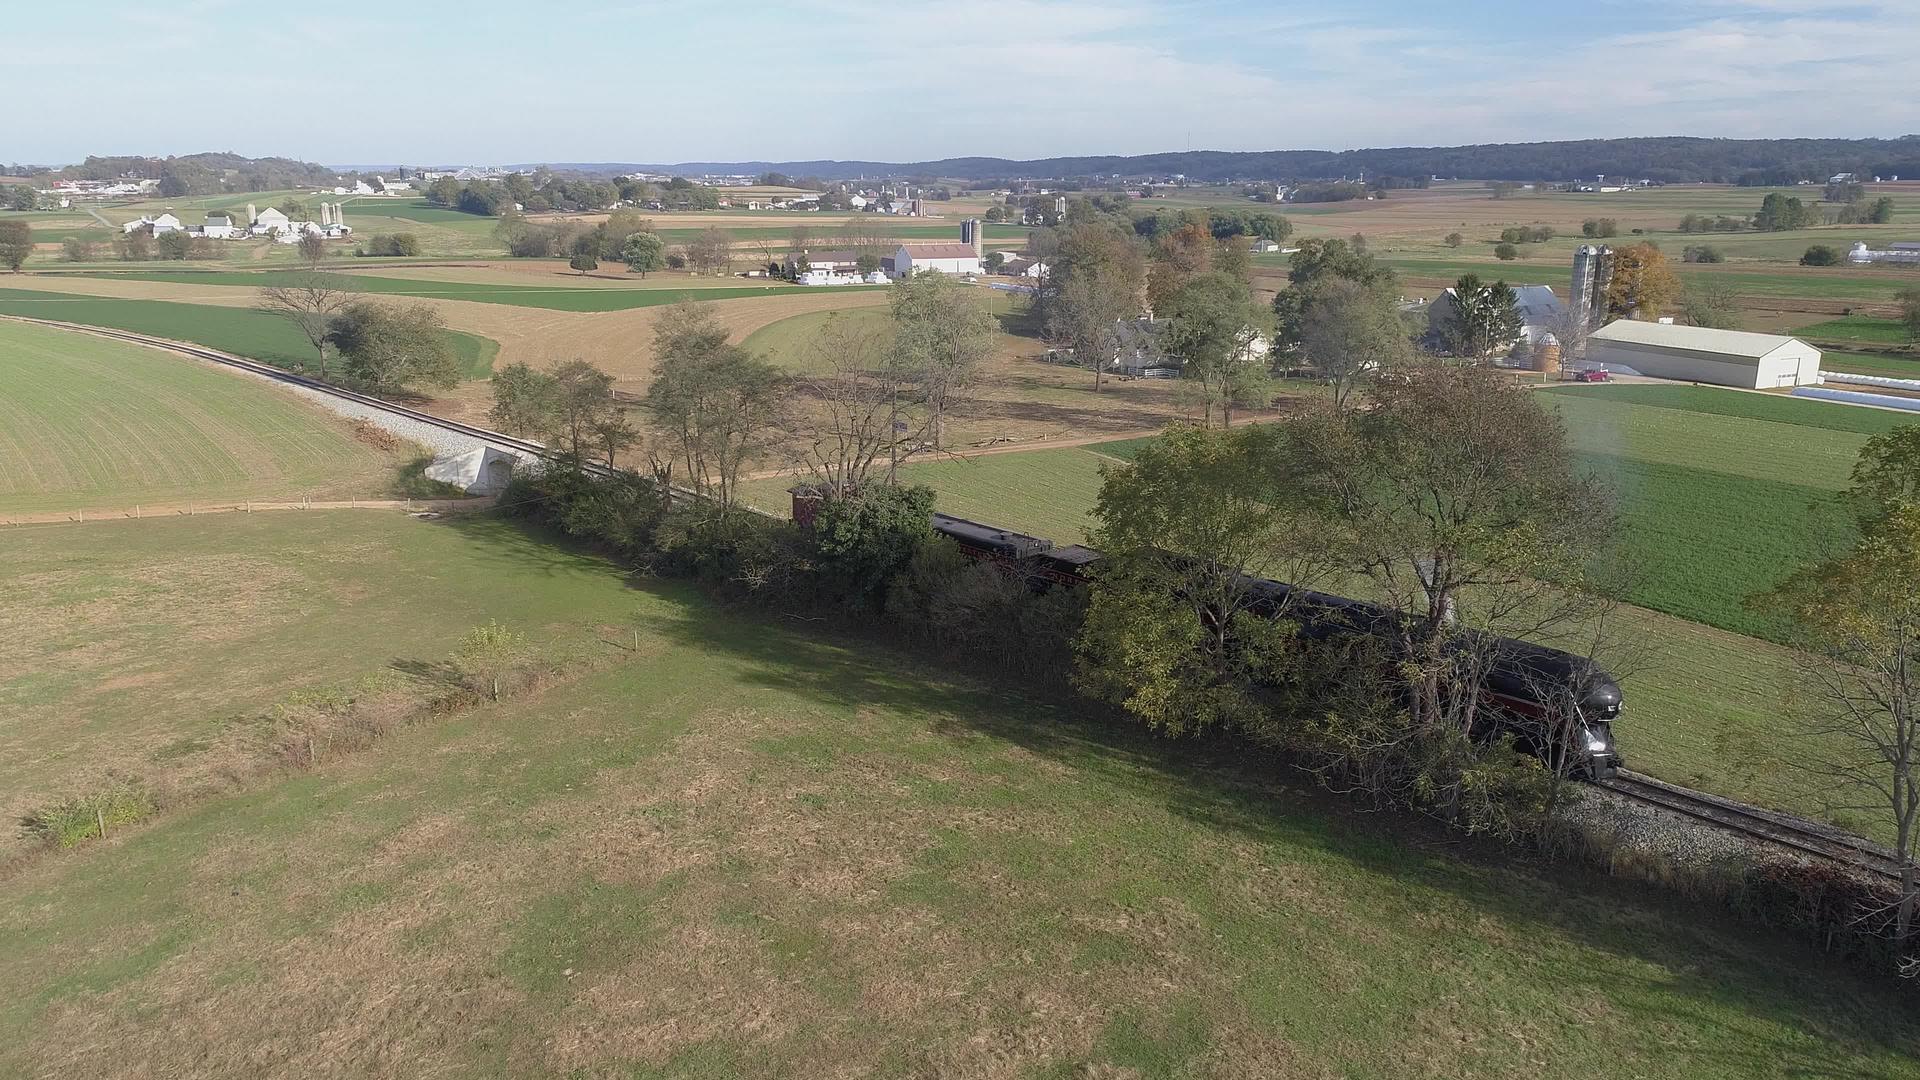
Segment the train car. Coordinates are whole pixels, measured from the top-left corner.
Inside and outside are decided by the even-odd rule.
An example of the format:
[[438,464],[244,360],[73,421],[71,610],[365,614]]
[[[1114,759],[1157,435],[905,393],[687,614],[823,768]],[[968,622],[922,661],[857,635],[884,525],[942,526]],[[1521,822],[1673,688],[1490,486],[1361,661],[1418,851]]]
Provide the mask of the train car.
[[[1612,725],[1623,709],[1623,694],[1612,676],[1584,657],[1521,639],[1499,638],[1492,643],[1490,668],[1483,681],[1487,718],[1482,734],[1511,731],[1522,745],[1539,755],[1554,737],[1571,738],[1569,769],[1575,773],[1595,778],[1609,777],[1625,766],[1614,740]],[[1056,548],[1051,541],[952,516],[934,513],[933,531],[954,541],[971,556],[1021,574],[1035,589],[1085,584],[1101,553],[1078,544]],[[1380,605],[1263,579],[1249,583],[1250,609],[1268,618],[1287,617],[1298,621],[1302,634],[1319,641],[1344,636],[1381,638],[1396,634],[1406,614]]]

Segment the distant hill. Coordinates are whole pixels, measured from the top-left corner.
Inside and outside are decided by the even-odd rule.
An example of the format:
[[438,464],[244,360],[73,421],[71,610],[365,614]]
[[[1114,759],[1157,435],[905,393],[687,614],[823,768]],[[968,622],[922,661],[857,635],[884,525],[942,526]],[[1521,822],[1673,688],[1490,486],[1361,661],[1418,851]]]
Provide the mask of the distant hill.
[[962,157],[912,162],[814,160],[797,161],[545,163],[554,171],[606,176],[643,171],[695,174],[757,174],[772,172],[831,180],[886,176],[920,176],[971,179],[1076,178],[1111,176],[1142,178],[1182,175],[1201,180],[1318,180],[1360,176],[1443,177],[1494,180],[1569,179],[1605,175],[1658,181],[1775,184],[1821,179],[1838,172],[1920,177],[1920,134],[1893,139],[1725,139],[1668,137],[1349,150],[1197,151],[1127,156],[1085,156],[1016,160],[992,157]]
[[289,188],[331,186],[337,182],[336,170],[326,166],[279,157],[251,158],[229,152],[208,152],[162,158],[142,156],[88,156],[82,163],[54,171],[49,176],[60,179],[116,180],[125,177],[161,180],[161,195],[174,196],[269,191]]

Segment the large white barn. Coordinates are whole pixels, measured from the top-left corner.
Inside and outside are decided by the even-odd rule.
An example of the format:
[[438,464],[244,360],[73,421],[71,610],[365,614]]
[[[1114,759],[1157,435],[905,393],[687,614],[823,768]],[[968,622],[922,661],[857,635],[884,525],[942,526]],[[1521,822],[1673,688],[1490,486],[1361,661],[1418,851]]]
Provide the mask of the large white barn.
[[1588,366],[1599,365],[1615,372],[1635,373],[1653,377],[1753,389],[1811,385],[1819,382],[1820,351],[1802,340],[1786,336],[1622,319],[1590,334],[1585,357]]
[[956,275],[976,275],[984,273],[982,254],[975,245],[964,243],[929,243],[925,244],[904,244],[884,263],[893,278],[903,278],[926,272],[938,272]]

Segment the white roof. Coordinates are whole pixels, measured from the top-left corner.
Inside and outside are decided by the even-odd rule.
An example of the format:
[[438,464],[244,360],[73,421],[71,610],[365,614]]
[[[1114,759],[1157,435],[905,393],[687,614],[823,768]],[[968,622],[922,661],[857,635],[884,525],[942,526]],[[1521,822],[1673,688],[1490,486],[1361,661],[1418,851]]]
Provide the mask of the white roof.
[[1653,346],[1758,359],[1799,340],[1788,336],[1622,319],[1611,323],[1591,334],[1589,340]]

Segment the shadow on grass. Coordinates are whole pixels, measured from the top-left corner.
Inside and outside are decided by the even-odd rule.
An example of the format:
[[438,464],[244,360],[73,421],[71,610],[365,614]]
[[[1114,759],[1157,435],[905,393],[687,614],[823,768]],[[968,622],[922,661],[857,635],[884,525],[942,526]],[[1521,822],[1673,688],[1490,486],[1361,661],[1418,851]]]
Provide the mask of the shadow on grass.
[[[663,601],[650,629],[680,646],[731,660],[740,683],[797,696],[846,713],[875,708],[926,717],[929,730],[959,740],[989,738],[1020,747],[1084,773],[1121,783],[1197,824],[1257,844],[1319,851],[1377,876],[1384,899],[1439,891],[1526,932],[1583,944],[1632,964],[1582,960],[1583,950],[1566,949],[1561,996],[1570,1001],[1599,1000],[1655,1030],[1707,1030],[1723,1024],[1714,1010],[1742,1012],[1826,1042],[1822,1047],[1802,1038],[1739,1042],[1747,1033],[1727,1033],[1712,1045],[1746,1047],[1741,1060],[1722,1059],[1726,1075],[1862,1078],[1883,1074],[1834,1062],[1833,1045],[1864,1056],[1920,1053],[1920,1032],[1909,993],[1887,981],[1864,976],[1785,936],[1714,923],[1718,912],[1574,866],[1548,863],[1494,845],[1465,840],[1419,819],[1393,813],[1369,814],[1360,804],[1315,789],[1266,755],[1227,739],[1177,742],[1154,738],[1116,712],[1067,693],[970,674],[828,621],[791,619],[779,612],[728,610],[684,583],[626,576],[629,587]],[[620,572],[610,562],[509,521],[489,517],[447,521],[520,570]]]
[[[656,629],[685,647],[732,657],[743,664],[742,683],[799,695],[847,712],[874,707],[926,715],[932,731],[963,739],[985,737],[1009,743],[1082,771],[1115,779],[1199,825],[1261,844],[1316,849],[1380,876],[1384,894],[1439,890],[1530,933],[1575,941],[1636,962],[1629,965],[1580,961],[1580,950],[1567,949],[1563,993],[1576,1000],[1598,998],[1652,1026],[1712,1027],[1714,1009],[1735,1009],[1864,1053],[1920,1053],[1910,994],[1851,971],[1784,936],[1711,925],[1716,913],[1575,867],[1544,863],[1489,844],[1474,843],[1402,814],[1366,814],[1357,803],[1312,789],[1269,757],[1227,740],[1177,742],[1156,738],[1096,702],[971,678],[900,649],[833,631],[806,633],[778,624],[779,615],[728,612],[694,599]],[[1845,1068],[1799,1041],[1752,1045],[1748,1061],[1727,1063],[1730,1074],[1859,1077],[1881,1074]],[[1697,1013],[1675,1015],[1674,999],[1699,1001]],[[1621,981],[1622,966],[1646,970],[1636,984]]]
[[427,477],[424,472],[436,458],[429,452],[395,466],[390,487],[391,497],[430,500],[460,499],[466,497],[466,493],[457,486]]

